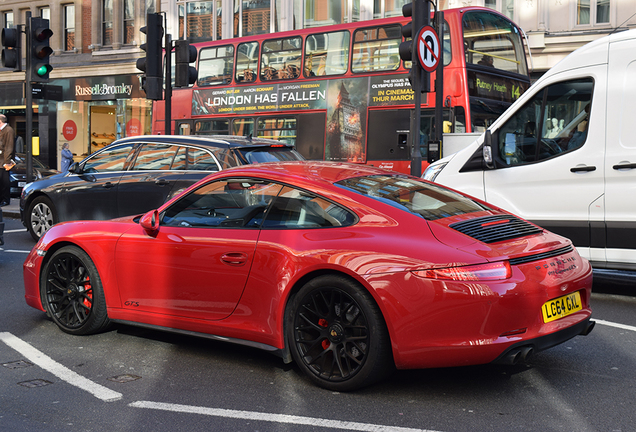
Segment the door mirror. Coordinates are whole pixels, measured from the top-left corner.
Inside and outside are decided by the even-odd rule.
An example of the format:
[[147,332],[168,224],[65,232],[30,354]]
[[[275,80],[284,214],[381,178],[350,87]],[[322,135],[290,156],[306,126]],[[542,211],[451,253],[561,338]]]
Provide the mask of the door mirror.
[[69,173],[76,174],[81,174],[82,172],[82,170],[79,163],[77,162],[73,162],[75,163],[71,164],[68,170]]
[[147,233],[149,235],[153,236],[157,234],[159,230],[159,214],[157,210],[152,210],[142,216],[139,222],[141,226]]
[[483,152],[483,161],[485,165],[488,169],[495,169],[494,160],[494,155],[492,145],[492,136],[490,131],[491,130],[487,129],[484,135]]

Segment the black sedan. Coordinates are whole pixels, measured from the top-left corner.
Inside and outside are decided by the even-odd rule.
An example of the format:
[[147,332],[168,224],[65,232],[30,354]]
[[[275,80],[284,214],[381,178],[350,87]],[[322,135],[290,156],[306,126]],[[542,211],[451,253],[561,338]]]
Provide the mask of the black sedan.
[[[12,199],[20,197],[23,187],[27,184],[26,165],[27,165],[26,154],[17,153],[14,159],[16,164],[10,171],[10,191]],[[35,180],[51,176],[60,173],[57,170],[51,169],[46,166],[36,158],[32,158],[33,163],[32,180]]]
[[24,188],[20,201],[21,221],[35,240],[39,239],[56,222],[76,220],[102,220],[143,213],[159,206],[169,198],[211,173],[235,166],[264,162],[298,160],[304,159],[291,145],[272,140],[233,136],[172,136],[159,135],[131,137],[119,140],[95,153],[78,163],[72,164],[68,172],[35,181]]

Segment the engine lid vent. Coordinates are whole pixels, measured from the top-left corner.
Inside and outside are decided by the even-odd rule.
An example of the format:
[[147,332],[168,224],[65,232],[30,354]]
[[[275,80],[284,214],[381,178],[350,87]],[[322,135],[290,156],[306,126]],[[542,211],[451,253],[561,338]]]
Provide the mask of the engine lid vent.
[[511,215],[493,215],[450,224],[449,227],[484,243],[493,243],[540,233],[544,231],[538,227]]

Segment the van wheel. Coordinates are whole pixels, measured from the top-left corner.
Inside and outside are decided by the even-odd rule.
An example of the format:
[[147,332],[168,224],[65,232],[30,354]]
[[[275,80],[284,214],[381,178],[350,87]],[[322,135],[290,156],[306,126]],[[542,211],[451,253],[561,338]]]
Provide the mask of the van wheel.
[[46,231],[48,231],[52,226],[58,222],[57,215],[53,204],[49,198],[45,196],[41,196],[34,199],[30,205],[27,212],[27,227],[29,232],[34,240],[38,241]]

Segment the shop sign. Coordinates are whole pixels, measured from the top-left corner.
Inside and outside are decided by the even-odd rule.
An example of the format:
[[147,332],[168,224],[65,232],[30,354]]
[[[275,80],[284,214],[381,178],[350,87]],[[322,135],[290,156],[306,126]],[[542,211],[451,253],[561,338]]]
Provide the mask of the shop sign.
[[126,135],[127,137],[131,136],[135,136],[142,135],[142,129],[140,120],[137,118],[131,118],[126,124]]
[[126,99],[144,97],[139,88],[139,80],[137,75],[115,75],[117,76],[73,78],[52,80],[56,85],[62,87],[62,100],[84,100],[88,101],[95,100],[109,100]]
[[76,123],[72,120],[67,120],[64,124],[62,129],[62,133],[66,141],[70,141],[74,140],[77,134],[77,127]]

